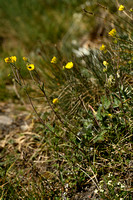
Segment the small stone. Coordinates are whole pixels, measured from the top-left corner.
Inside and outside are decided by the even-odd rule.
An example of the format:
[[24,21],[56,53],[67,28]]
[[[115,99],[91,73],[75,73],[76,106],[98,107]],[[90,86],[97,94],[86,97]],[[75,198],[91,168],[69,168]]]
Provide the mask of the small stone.
[[20,127],[22,131],[27,131],[29,127],[27,124],[23,124],[25,125],[21,125],[21,127]]
[[0,117],[0,124],[7,125],[8,126],[12,124],[13,120],[9,117],[2,115]]

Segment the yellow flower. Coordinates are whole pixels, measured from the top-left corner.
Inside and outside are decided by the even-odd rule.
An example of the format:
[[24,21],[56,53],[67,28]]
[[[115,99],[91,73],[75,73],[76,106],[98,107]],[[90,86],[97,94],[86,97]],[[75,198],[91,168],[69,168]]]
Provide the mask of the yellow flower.
[[6,63],[10,63],[11,61],[9,57],[7,57],[4,59]]
[[26,62],[29,60],[25,57],[23,57],[23,60]]
[[52,64],[56,64],[57,62],[57,58],[54,56],[51,61]]
[[116,29],[112,29],[108,34],[110,34],[108,35],[112,37],[116,36]]
[[30,71],[34,70],[35,67],[34,64],[28,64],[27,67],[28,70]]
[[54,103],[52,104],[55,104],[59,102],[58,98],[54,98],[52,102]]
[[69,69],[73,68],[73,63],[72,62],[68,62],[65,67],[65,68]]
[[133,8],[132,7],[129,11],[129,12],[133,12]]
[[10,57],[11,63],[17,62],[15,61],[17,60],[16,56],[12,56]]
[[122,5],[120,5],[118,10],[121,11],[122,11],[126,8]]
[[100,48],[101,52],[102,51],[106,49],[106,47],[103,43],[102,46]]
[[107,67],[109,63],[107,61],[103,61],[103,65],[106,67]]
[[108,114],[109,117],[112,118],[112,114]]

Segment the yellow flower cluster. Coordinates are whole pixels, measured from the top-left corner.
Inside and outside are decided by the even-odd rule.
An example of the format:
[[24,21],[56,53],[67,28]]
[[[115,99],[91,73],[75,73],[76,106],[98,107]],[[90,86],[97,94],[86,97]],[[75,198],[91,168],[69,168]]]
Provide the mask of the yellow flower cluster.
[[52,64],[56,64],[57,62],[57,58],[54,56],[51,61]]
[[16,56],[10,56],[12,57],[7,57],[4,59],[6,63],[12,63],[16,62],[17,59]]
[[106,47],[103,43],[102,46],[100,48],[101,51],[103,51],[107,48]]
[[120,5],[118,10],[121,11],[122,11],[126,8],[122,5]]
[[115,37],[116,35],[116,29],[112,29],[108,34],[110,35],[108,36]]
[[73,68],[73,63],[72,62],[68,62],[65,67],[66,69],[70,69]]
[[[15,63],[17,59],[16,56],[10,56],[12,57],[7,57],[4,59],[6,63]],[[35,69],[35,68],[34,64],[27,64],[26,66],[29,71],[31,71]],[[28,59],[25,57],[23,57],[23,60],[26,62],[28,62]]]
[[59,102],[58,98],[54,98],[52,102],[54,103],[52,104],[55,104]]
[[26,65],[28,70],[30,71],[34,70],[35,67],[34,64],[28,64]]

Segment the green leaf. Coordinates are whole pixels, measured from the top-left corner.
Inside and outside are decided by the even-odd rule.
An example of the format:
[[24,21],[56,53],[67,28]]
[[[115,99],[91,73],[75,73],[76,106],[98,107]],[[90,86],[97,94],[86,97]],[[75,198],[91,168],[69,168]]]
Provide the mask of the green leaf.
[[107,131],[108,130],[103,130],[97,138],[96,136],[96,140],[95,138],[94,143],[95,143],[99,141],[104,141],[104,136]]
[[116,98],[114,98],[113,107],[114,108],[119,107],[121,102]]
[[101,98],[102,104],[106,110],[109,109],[109,108],[111,104],[110,100],[105,96]]
[[101,109],[102,111],[102,107],[101,105],[98,109],[96,116],[97,120],[102,120]]

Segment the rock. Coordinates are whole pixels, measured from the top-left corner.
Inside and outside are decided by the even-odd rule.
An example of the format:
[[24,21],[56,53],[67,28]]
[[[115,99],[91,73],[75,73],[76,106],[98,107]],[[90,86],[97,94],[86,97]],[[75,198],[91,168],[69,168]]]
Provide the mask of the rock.
[[22,131],[25,131],[29,129],[29,126],[26,124],[22,125],[20,127]]
[[9,126],[10,125],[12,124],[13,120],[11,118],[4,115],[1,115],[0,118],[0,124]]

